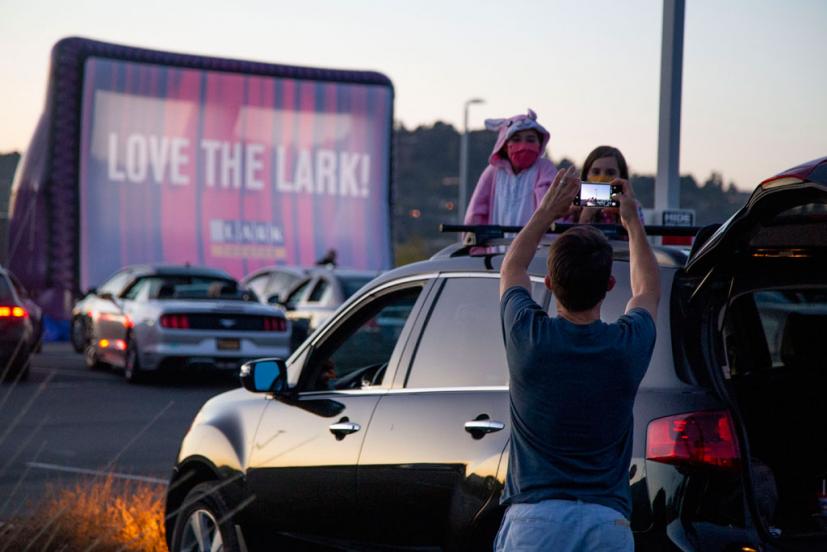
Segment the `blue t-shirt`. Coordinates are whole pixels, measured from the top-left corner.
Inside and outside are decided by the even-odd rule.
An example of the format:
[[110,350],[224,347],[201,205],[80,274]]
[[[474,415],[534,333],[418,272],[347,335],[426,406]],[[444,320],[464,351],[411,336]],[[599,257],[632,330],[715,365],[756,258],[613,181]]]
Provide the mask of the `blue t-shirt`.
[[533,299],[524,287],[510,287],[501,299],[501,314],[509,371],[511,428],[510,458],[503,503],[533,503],[548,499],[580,500],[613,508],[629,519],[632,510],[628,471],[632,455],[633,406],[638,387],[648,367],[655,343],[656,331],[654,320],[645,309],[635,308],[612,324],[597,321],[587,325],[578,325],[560,317],[550,318]]

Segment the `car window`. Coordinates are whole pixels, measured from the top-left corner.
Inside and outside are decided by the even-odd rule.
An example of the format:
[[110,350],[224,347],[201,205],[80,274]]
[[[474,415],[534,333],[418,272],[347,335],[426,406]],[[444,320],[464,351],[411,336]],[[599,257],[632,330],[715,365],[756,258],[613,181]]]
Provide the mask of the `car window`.
[[406,387],[417,388],[487,386],[507,386],[507,367],[499,311],[499,278],[448,278],[445,282],[427,321],[408,376]]
[[[202,276],[193,276],[182,274],[144,277],[140,283],[139,289],[135,290],[138,284],[129,289],[130,299],[142,293],[144,286],[148,287],[147,298],[161,300],[189,299],[254,301],[257,299],[248,291],[238,287],[238,283],[231,279]],[[131,296],[134,289],[135,295]]]
[[308,302],[317,302],[321,301],[329,287],[329,282],[324,278],[319,278],[312,290],[308,298]]
[[125,299],[136,300],[141,293],[144,292],[150,288],[152,283],[153,278],[141,278],[129,287],[122,297]]
[[763,331],[773,368],[795,368],[808,364],[814,365],[822,355],[820,341],[827,330],[827,291],[815,289],[805,290],[771,290],[755,292],[753,296]]
[[106,293],[110,293],[114,296],[119,296],[130,279],[131,275],[131,272],[126,271],[124,272],[117,273],[99,287],[98,294]]
[[267,288],[266,297],[268,298],[274,295],[279,295],[280,298],[294,286],[301,278],[293,274],[286,272],[278,272],[272,274]]
[[306,290],[312,281],[312,279],[306,279],[303,283],[299,285],[291,291],[285,302],[285,307],[289,310],[295,309],[298,304],[302,299]]
[[311,371],[310,391],[335,389],[356,389],[369,385],[381,385],[385,379],[385,372],[403,329],[413,309],[421,290],[418,286],[380,297],[370,302],[348,317],[347,321],[322,342],[310,365],[306,368]]
[[266,298],[265,292],[268,282],[271,278],[271,274],[265,273],[254,278],[250,280],[247,284],[247,288],[251,289],[257,296]]

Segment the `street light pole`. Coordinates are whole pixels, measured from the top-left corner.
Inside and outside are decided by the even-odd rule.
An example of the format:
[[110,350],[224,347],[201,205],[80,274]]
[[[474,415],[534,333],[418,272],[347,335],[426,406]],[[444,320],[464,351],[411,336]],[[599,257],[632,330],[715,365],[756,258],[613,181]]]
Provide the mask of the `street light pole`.
[[478,98],[473,98],[464,102],[464,110],[463,129],[460,138],[460,156],[459,179],[458,216],[458,223],[463,224],[466,208],[467,191],[468,153],[468,118],[469,106],[473,104],[482,104],[485,100]]
[[663,7],[659,126],[657,172],[655,183],[655,210],[660,213],[668,209],[675,209],[679,207],[680,191],[679,166],[682,81],[685,5],[685,0],[663,0]]

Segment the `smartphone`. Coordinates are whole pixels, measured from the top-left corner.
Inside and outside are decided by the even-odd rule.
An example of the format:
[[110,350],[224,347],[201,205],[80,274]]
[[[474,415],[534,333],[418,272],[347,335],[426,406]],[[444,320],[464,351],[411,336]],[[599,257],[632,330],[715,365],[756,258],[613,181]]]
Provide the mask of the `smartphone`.
[[573,203],[578,206],[603,208],[612,207],[619,207],[619,202],[612,199],[612,195],[616,193],[622,193],[622,185],[612,185],[608,183],[586,182],[582,182],[580,190]]

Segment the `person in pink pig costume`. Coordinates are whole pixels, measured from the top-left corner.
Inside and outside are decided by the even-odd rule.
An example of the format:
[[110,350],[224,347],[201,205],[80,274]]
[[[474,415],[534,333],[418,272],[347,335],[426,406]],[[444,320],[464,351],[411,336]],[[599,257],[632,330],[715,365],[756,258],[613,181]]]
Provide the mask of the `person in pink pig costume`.
[[498,138],[489,159],[489,164],[480,177],[469,204],[464,221],[466,225],[487,224],[509,226],[522,226],[526,224],[551,184],[557,172],[557,168],[549,159],[541,157],[549,141],[550,136],[547,130],[537,122],[537,115],[530,108],[526,115],[517,115],[507,119],[487,119],[484,124],[488,130],[498,131]]

